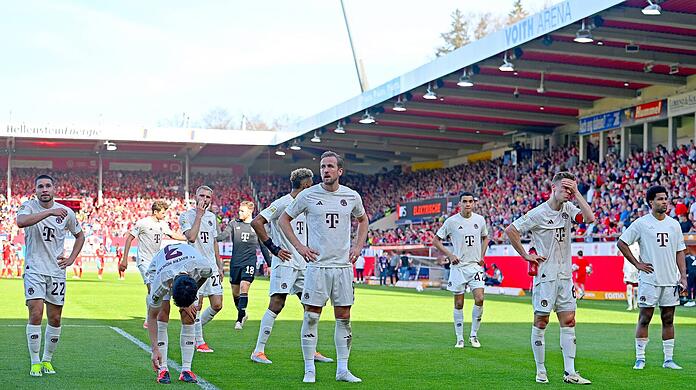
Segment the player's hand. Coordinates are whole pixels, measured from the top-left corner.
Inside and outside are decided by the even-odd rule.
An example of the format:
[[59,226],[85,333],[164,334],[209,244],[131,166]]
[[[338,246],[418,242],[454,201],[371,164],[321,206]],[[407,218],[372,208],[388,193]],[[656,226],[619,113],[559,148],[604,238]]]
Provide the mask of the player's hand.
[[575,196],[579,193],[577,186],[577,182],[573,180],[569,179],[562,179],[561,181],[561,185],[568,191],[569,191],[570,195]]
[[687,278],[687,276],[685,275],[680,276],[679,287],[680,292],[685,291],[688,285]]
[[451,265],[456,265],[460,263],[460,260],[455,256],[448,256],[447,258],[450,262]]
[[221,285],[222,285],[222,284],[224,277],[224,270],[220,269],[219,272],[219,279],[220,277],[219,281]]
[[528,255],[524,257],[524,261],[525,259],[526,261],[536,263],[537,265],[547,260],[546,259],[546,258],[542,256],[532,254],[528,254]]
[[186,316],[187,317],[193,322],[195,322],[196,318],[197,310],[195,303],[190,306],[185,308],[180,308],[179,311],[183,320]]
[[67,257],[60,255],[62,256],[58,256],[57,261],[58,259],[58,266],[62,269],[64,269],[68,267],[74,263],[75,259],[71,260],[69,259],[71,258]]
[[304,245],[300,244],[300,246],[296,248],[299,254],[307,261],[312,262],[317,260],[317,256],[319,255],[319,252]]
[[153,367],[153,369],[157,372],[159,372],[160,367],[162,363],[162,357],[161,353],[158,348],[159,347],[153,347],[152,349],[151,360]]
[[125,272],[127,268],[128,265],[127,260],[128,259],[124,258],[119,262],[119,264],[118,268],[120,272]]
[[478,264],[479,265],[482,267],[486,266],[485,265],[485,261],[483,259],[479,261]]
[[642,262],[638,262],[636,265],[636,268],[640,271],[647,273],[653,273],[654,271],[652,264]]
[[281,248],[277,256],[282,261],[289,261],[292,259],[292,255],[291,252]]
[[360,255],[361,255],[362,249],[361,247],[352,247],[350,251],[349,259],[351,263],[355,263]]
[[201,216],[204,215],[209,205],[209,203],[207,202],[197,202],[196,207],[196,212],[197,216]]
[[62,218],[66,218],[68,214],[68,212],[66,209],[60,208],[49,209],[49,215],[54,216],[56,216]]

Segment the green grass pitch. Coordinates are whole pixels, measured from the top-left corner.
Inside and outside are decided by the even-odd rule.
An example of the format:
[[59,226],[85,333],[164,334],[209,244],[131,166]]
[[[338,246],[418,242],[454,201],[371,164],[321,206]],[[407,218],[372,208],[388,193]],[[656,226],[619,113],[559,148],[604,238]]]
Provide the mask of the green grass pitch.
[[[542,386],[534,383],[534,363],[529,343],[532,314],[530,299],[488,296],[479,337],[483,346],[479,351],[471,348],[453,349],[452,297],[444,291],[418,292],[400,289],[358,286],[353,313],[353,347],[349,368],[364,381],[358,385],[334,382],[335,364],[317,364],[317,386],[335,388],[360,386],[371,389],[498,388],[530,388]],[[29,376],[29,360],[25,337],[26,311],[21,280],[0,280],[3,308],[0,312],[0,371],[6,385],[16,388],[54,389],[161,388],[149,366],[149,354],[108,327],[119,327],[148,344],[146,329],[142,329],[145,289],[137,273],[131,271],[124,282],[111,273],[100,282],[93,273],[86,273],[83,280],[68,280],[62,338],[53,360],[57,375],[34,378]],[[661,369],[662,354],[659,319],[651,326],[646,369],[638,373],[631,369],[634,359],[633,331],[637,313],[624,311],[625,302],[600,302],[580,301],[577,317],[577,369],[599,388],[691,388],[696,380],[696,309],[677,308],[675,360],[685,368],[681,372]],[[250,319],[242,331],[233,331],[236,313],[227,284],[223,311],[204,329],[206,340],[215,351],[211,354],[195,354],[193,372],[222,389],[302,388],[303,365],[299,339],[302,311],[296,298],[291,297],[277,321],[265,351],[274,364],[267,366],[252,363],[248,358],[255,345],[259,322],[268,302],[268,280],[257,279],[250,294]],[[562,361],[557,320],[553,319],[546,334],[546,356],[551,388],[569,386],[562,383]],[[327,308],[320,323],[318,349],[327,356],[336,357],[333,342],[334,321],[331,310]],[[169,358],[180,362],[178,342],[179,320],[171,322]],[[468,295],[465,304],[465,333],[468,329],[472,301]],[[177,382],[178,374],[172,370],[173,387],[198,387]]]

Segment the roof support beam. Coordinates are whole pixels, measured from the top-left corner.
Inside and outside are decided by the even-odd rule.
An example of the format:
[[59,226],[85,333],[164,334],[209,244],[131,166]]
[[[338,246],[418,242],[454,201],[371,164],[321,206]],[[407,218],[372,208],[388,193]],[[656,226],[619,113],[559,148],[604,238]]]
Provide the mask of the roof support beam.
[[[456,134],[464,134],[478,135],[477,130],[482,134],[496,136],[502,136],[506,133],[511,131],[522,130],[537,133],[547,134],[552,132],[552,127],[531,126],[516,124],[502,124],[498,123],[452,119],[427,117],[423,117],[415,115],[410,115],[406,112],[398,115],[381,114],[377,118],[377,124],[381,126],[381,122],[386,121],[399,123],[399,125],[389,124],[389,126],[399,128],[403,123],[403,127],[407,128],[409,124],[421,125],[438,126],[444,127],[443,132],[446,131]],[[470,130],[471,131],[450,130],[447,128],[461,128]],[[485,134],[486,131],[500,132],[500,134]]]
[[624,7],[615,7],[600,14],[606,20],[635,23],[646,25],[653,25],[668,26],[677,28],[694,29],[694,15],[692,14],[671,12],[663,10],[659,17],[647,17],[643,15],[640,8]]
[[568,124],[577,122],[577,118],[574,116],[540,113],[525,111],[502,110],[486,108],[463,106],[459,106],[433,103],[409,102],[407,107],[414,110],[430,112],[436,114],[448,114],[472,116],[498,118],[503,118],[513,120],[521,120],[539,122],[541,123]]
[[[572,93],[577,95],[604,96],[620,98],[633,98],[636,96],[635,91],[628,89],[590,85],[582,85],[581,89],[579,84],[545,80],[545,87],[548,91]],[[539,79],[534,79],[503,75],[497,76],[479,74],[472,76],[473,81],[478,84],[506,87],[512,88],[516,87],[530,89],[536,89],[539,85]],[[446,78],[447,80],[456,82],[459,76]]]
[[[592,29],[592,34],[595,41],[603,40],[608,41],[615,41],[628,43],[630,42],[640,45],[649,45],[675,49],[692,50],[696,47],[696,37],[689,36],[655,32],[649,32],[634,30],[629,30],[603,26]],[[570,26],[554,32],[553,31],[552,36],[560,36],[570,38],[575,38],[578,26]]]
[[[350,124],[345,127],[350,135],[352,131],[359,131],[363,134],[372,133],[376,136],[383,136],[387,133],[389,138],[397,138],[401,135],[406,136],[420,136],[430,138],[426,140],[415,140],[411,142],[435,142],[448,143],[452,145],[471,144],[475,145],[487,142],[500,142],[508,139],[506,136],[500,135],[477,134],[460,132],[461,131],[434,128],[436,129],[409,128],[408,126],[390,126],[380,125],[378,121],[378,124],[369,125],[355,124]],[[404,138],[400,139],[394,139],[393,142],[402,142],[409,138]]]
[[[437,90],[438,96],[451,97],[455,97],[492,102],[502,102],[537,105],[551,107],[558,107],[576,109],[588,109],[593,107],[593,102],[575,99],[549,97],[542,95],[522,95],[518,98],[514,97],[511,93],[493,92],[476,90],[469,88],[463,88],[458,87],[454,88],[441,88]],[[424,93],[425,89],[419,89],[413,94]]]

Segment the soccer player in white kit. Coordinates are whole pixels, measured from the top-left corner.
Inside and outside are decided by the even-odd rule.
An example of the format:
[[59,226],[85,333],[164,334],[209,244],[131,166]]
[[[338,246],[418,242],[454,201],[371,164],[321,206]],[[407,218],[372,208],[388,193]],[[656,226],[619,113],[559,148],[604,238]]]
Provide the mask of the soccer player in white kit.
[[[28,308],[29,315],[26,334],[31,361],[30,375],[56,374],[51,362],[53,354],[56,349],[61,333],[61,321],[62,309],[65,301],[66,281],[66,268],[73,264],[80,252],[86,239],[73,211],[67,207],[54,201],[55,185],[53,178],[47,175],[40,175],[35,180],[35,199],[28,200],[21,205],[17,213],[16,221],[18,228],[24,228],[26,251],[24,282],[26,304]],[[64,257],[64,241],[68,231],[76,238],[70,256]],[[45,332],[43,357],[39,358],[41,343],[41,324],[45,305],[48,323]]]
[[[278,223],[279,218],[291,202],[304,190],[313,185],[313,172],[305,167],[291,171],[290,178],[292,188],[291,192],[273,202],[256,216],[251,224],[259,239],[273,255],[271,267],[269,292],[270,300],[268,308],[261,320],[256,346],[251,356],[252,361],[264,364],[271,364],[265,353],[265,346],[272,331],[275,320],[284,307],[288,294],[296,295],[301,299],[301,295],[304,284],[304,276],[306,268],[306,261],[297,251],[283,233]],[[291,222],[298,239],[307,245],[307,228],[305,215],[301,214]],[[316,351],[315,360],[322,362],[333,362],[333,359],[327,358]],[[265,224],[270,224],[270,236],[266,231]]]
[[[518,253],[526,261],[538,264],[538,273],[534,278],[533,294],[534,322],[532,329],[531,343],[536,366],[536,382],[541,383],[549,383],[545,364],[545,355],[544,336],[551,312],[555,309],[560,325],[560,342],[564,363],[564,382],[574,384],[590,384],[590,381],[580,376],[575,370],[576,339],[575,330],[576,293],[572,281],[571,223],[594,222],[594,216],[586,200],[578,191],[575,176],[568,172],[559,172],[553,177],[551,196],[547,201],[531,210],[511,224],[506,231],[512,245]],[[529,255],[521,244],[521,234],[531,232],[533,245],[537,251],[537,255]],[[570,199],[575,199],[580,208],[571,203]]]
[[[451,269],[447,287],[454,295],[454,310],[453,314],[456,340],[455,348],[464,348],[463,327],[464,319],[463,315],[464,295],[468,285],[474,297],[474,305],[472,309],[472,321],[469,340],[472,347],[477,348],[481,346],[477,336],[481,322],[483,310],[485,279],[483,269],[484,257],[489,241],[486,221],[483,216],[473,212],[476,200],[473,193],[465,192],[460,196],[461,212],[446,219],[433,238],[433,245],[444,254],[451,265]],[[453,248],[452,252],[444,246],[442,242],[447,239],[451,240]]]
[[[330,298],[334,307],[336,323],[334,339],[336,347],[337,361],[336,381],[361,382],[360,378],[354,376],[348,369],[348,363],[352,339],[350,316],[350,309],[354,302],[353,279],[352,265],[360,255],[367,236],[369,222],[359,194],[353,190],[339,184],[339,179],[343,172],[343,158],[334,152],[328,151],[322,154],[320,164],[322,183],[302,191],[281,216],[279,221],[282,231],[300,255],[308,262],[301,302],[306,306],[301,333],[301,342],[304,360],[305,372],[303,382],[312,383],[316,381],[316,373],[314,361],[318,334],[318,321],[323,307]],[[309,246],[304,244],[296,236],[291,221],[302,214],[306,214]],[[351,216],[357,220],[358,226],[355,243],[351,246]]]
[[[191,368],[195,345],[195,336],[194,325],[197,310],[195,303],[198,289],[211,277],[215,274],[209,261],[205,258],[192,246],[184,243],[166,245],[162,250],[156,253],[152,260],[147,274],[150,290],[147,298],[148,314],[149,323],[168,324],[170,311],[170,299],[174,300],[175,305],[179,308],[181,319],[180,345],[182,357],[182,368],[179,380],[186,382],[196,383],[197,379]],[[151,360],[154,368],[157,373],[157,382],[167,384],[171,382],[167,361],[168,341],[168,335],[167,326],[151,327],[148,330],[152,350]]]
[[[136,260],[136,264],[143,280],[144,284],[148,285],[148,278],[146,274],[153,257],[160,249],[162,240],[165,235],[175,240],[186,241],[186,237],[182,234],[171,230],[168,223],[164,220],[166,212],[169,206],[165,201],[154,201],[151,207],[152,215],[148,217],[138,220],[135,225],[127,235],[122,256],[119,263],[119,272],[125,272],[128,266],[128,260],[130,248],[133,240],[138,238],[138,246]],[[147,316],[142,326],[147,329]]]
[[[679,305],[679,289],[686,289],[687,277],[685,257],[686,246],[680,225],[676,220],[666,215],[668,208],[668,192],[663,186],[653,186],[646,192],[646,200],[652,211],[633,222],[620,237],[617,245],[622,253],[639,271],[639,279],[637,299],[640,310],[635,338],[636,358],[634,369],[641,370],[646,366],[645,351],[648,341],[648,329],[656,306],[660,307],[664,359],[662,367],[670,369],[683,369],[673,361],[674,337],[674,319],[675,307]],[[640,243],[640,259],[635,258],[628,246],[636,242]]]
[[[626,298],[628,306],[626,311],[630,311],[638,308],[638,269],[626,258],[624,258],[623,273],[623,280],[626,286]],[[635,259],[638,259],[640,253],[639,244],[636,242],[629,246],[629,248]]]
[[[179,222],[180,228],[191,245],[199,251],[204,258],[208,260],[213,270],[213,274],[199,290],[198,294],[201,299],[198,300],[198,316],[195,322],[196,348],[197,352],[214,352],[204,340],[202,327],[213,319],[215,315],[222,310],[223,292],[222,284],[223,280],[223,265],[216,239],[218,232],[217,220],[214,214],[208,210],[212,202],[213,190],[207,186],[199,186],[196,191],[196,207],[188,210],[180,215]],[[210,305],[205,311],[201,312],[203,297],[208,297]]]

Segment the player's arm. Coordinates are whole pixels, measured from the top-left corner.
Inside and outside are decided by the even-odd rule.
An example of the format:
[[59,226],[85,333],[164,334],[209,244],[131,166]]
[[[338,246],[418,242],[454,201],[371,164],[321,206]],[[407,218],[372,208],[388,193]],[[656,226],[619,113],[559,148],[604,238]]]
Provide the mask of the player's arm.
[[260,242],[275,256],[279,258],[283,261],[291,260],[292,256],[288,250],[282,248],[274,243],[272,239],[268,234],[264,226],[270,221],[264,215],[271,215],[268,217],[277,221],[279,209],[272,205],[270,207],[263,210],[251,221],[251,226],[255,231]]
[[301,255],[308,261],[315,261],[317,258],[318,252],[302,244],[295,234],[294,230],[291,225],[292,218],[285,210],[280,217],[278,221],[281,230],[286,237],[297,251]]
[[189,243],[193,243],[197,240],[203,215],[204,215],[206,210],[207,206],[204,202],[198,202],[196,206],[196,212],[195,217],[190,229],[184,231],[184,235],[186,239]]
[[80,230],[76,233],[74,233],[75,241],[70,255],[66,258],[63,256],[59,256],[58,260],[58,264],[61,269],[65,269],[66,268],[74,263],[82,248],[84,244],[85,240],[84,232]]
[[542,262],[546,260],[544,257],[536,255],[530,255],[524,248],[521,241],[521,235],[517,228],[512,224],[507,227],[505,231],[511,244],[516,251],[525,261],[538,263]]
[[54,208],[35,213],[31,213],[23,212],[21,208],[16,218],[16,223],[19,228],[24,228],[35,225],[37,223],[50,216],[56,216],[62,218],[66,218],[68,215],[68,211],[63,208]]
[[136,237],[132,234],[129,232],[126,239],[122,256],[119,263],[119,271],[123,272],[127,269],[128,263],[128,253],[129,253],[132,242]]
[[367,238],[368,231],[369,225],[369,221],[366,213],[363,213],[362,215],[356,218],[358,225],[356,241],[354,245],[351,249],[350,255],[350,259],[351,263],[355,263],[355,262],[361,254],[362,250]]
[[591,223],[595,221],[595,217],[593,212],[590,206],[584,197],[579,191],[577,187],[577,182],[573,180],[567,179],[562,179],[562,185],[567,188],[571,190],[580,209],[582,214],[582,220],[576,220],[579,224],[580,222]]
[[214,251],[216,262],[218,267],[218,271],[220,276],[220,283],[222,283],[224,276],[224,267],[222,259],[220,255],[219,248],[219,246],[216,241],[214,244]]
[[652,265],[641,261],[634,256],[630,249],[628,244],[621,238],[617,242],[617,246],[625,258],[634,266],[639,270],[647,273],[651,273],[654,271]]
[[[148,332],[151,344],[151,360],[154,369],[158,372],[162,363],[162,357],[158,347],[157,326],[148,326]],[[157,308],[148,305],[148,318],[147,320],[148,324],[157,324],[157,318],[161,308],[157,307]]]
[[225,228],[220,233],[216,238],[216,242],[221,242],[229,240],[234,241],[234,221],[230,221]]
[[687,285],[688,285],[687,280],[687,274],[686,261],[685,256],[686,258],[685,250],[681,250],[676,252],[676,261],[680,274],[680,286],[682,290],[686,289]]
[[259,247],[263,256],[264,260],[269,267],[270,267],[272,258],[270,253],[266,246],[259,240],[258,241]]
[[170,229],[169,226],[166,226],[166,231],[165,229],[164,234],[171,238],[171,239],[179,241],[187,241],[187,237],[183,234],[182,233],[176,232]]
[[432,242],[433,246],[441,252],[445,254],[445,258],[450,261],[451,264],[458,264],[459,262],[458,258],[444,245],[441,238],[436,234],[435,234]]
[[482,239],[481,248],[482,252],[481,255],[481,260],[478,264],[482,266],[485,264],[485,255],[486,253],[491,240],[488,236],[482,236],[481,239]]

